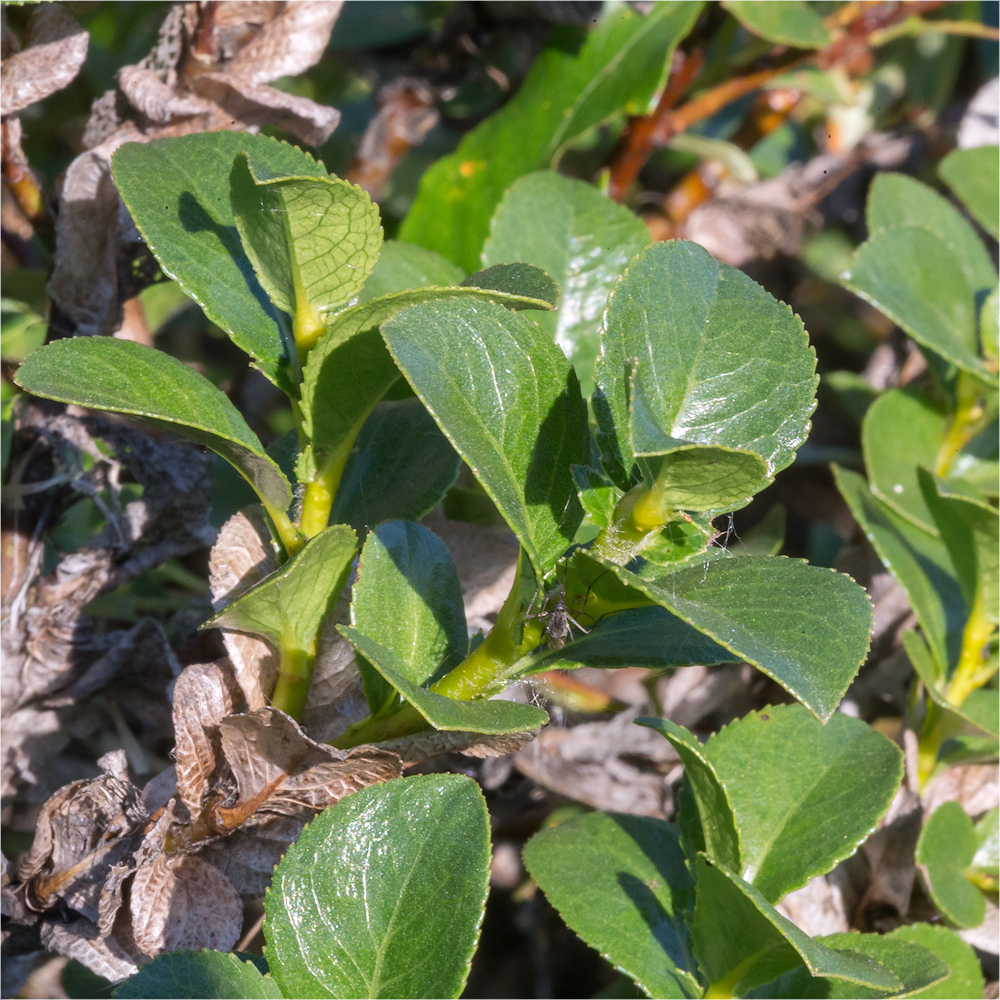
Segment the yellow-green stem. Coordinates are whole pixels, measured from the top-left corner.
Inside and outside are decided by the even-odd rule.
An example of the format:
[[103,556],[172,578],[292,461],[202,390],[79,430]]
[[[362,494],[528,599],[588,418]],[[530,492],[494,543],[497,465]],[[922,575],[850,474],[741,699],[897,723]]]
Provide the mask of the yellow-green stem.
[[592,552],[597,559],[610,559],[620,564],[624,563],[641,548],[646,539],[673,519],[675,511],[662,509],[662,486],[658,483],[641,482],[632,488],[619,502],[616,508],[612,525],[602,530],[595,541]]
[[934,473],[942,477],[947,475],[956,457],[963,447],[982,430],[987,416],[981,399],[982,389],[978,382],[965,372],[961,372],[958,377],[956,389],[956,409],[948,429],[943,437],[936,456]]
[[271,701],[273,706],[295,719],[299,718],[304,707],[312,677],[315,657],[315,650],[304,650],[296,647],[282,640],[280,647],[279,674]]
[[758,960],[759,955],[754,955],[740,963],[721,979],[710,984],[706,989],[704,996],[705,1000],[730,1000],[734,997],[736,988],[748,969]]
[[995,625],[988,621],[983,604],[983,590],[980,586],[976,592],[969,618],[965,627],[960,655],[956,670],[947,688],[946,697],[949,704],[960,707],[971,693],[983,685],[992,675],[996,669],[995,665],[989,665],[985,653],[986,647],[996,629]]
[[312,538],[327,527],[333,503],[342,478],[343,472],[357,436],[370,410],[364,414],[334,448],[326,452],[322,465],[313,478],[306,486],[301,517],[301,529],[306,538]]
[[268,515],[271,520],[279,539],[284,547],[289,558],[295,554],[304,543],[305,539],[298,529],[292,523],[284,511],[274,506],[262,498],[262,502]]
[[406,704],[389,716],[375,719],[369,717],[351,726],[341,736],[329,741],[331,746],[341,749],[347,749],[364,744],[379,742],[413,734],[427,727],[427,723],[412,705]]

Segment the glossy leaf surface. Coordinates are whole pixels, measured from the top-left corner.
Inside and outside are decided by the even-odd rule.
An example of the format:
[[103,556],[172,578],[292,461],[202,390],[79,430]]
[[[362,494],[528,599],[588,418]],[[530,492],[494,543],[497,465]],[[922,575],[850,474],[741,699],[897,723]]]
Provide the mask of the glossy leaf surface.
[[693,243],[676,241],[651,245],[635,259],[614,289],[606,315],[600,356],[595,369],[597,388],[594,405],[599,427],[599,441],[607,472],[623,487],[634,456],[663,454],[690,443],[739,449],[761,456],[768,470],[756,488],[761,489],[773,474],[788,465],[808,432],[816,385],[815,358],[801,321],[742,272],[717,262],[709,253]]
[[701,991],[692,969],[684,913],[691,903],[693,887],[673,825],[651,818],[598,812],[579,817],[535,834],[525,847],[524,860],[529,872],[570,927],[615,966],[628,975],[650,996],[668,998],[700,997]]
[[631,212],[602,194],[591,185],[551,172],[537,172],[518,179],[505,194],[491,221],[490,235],[483,249],[483,262],[488,265],[510,261],[526,261],[540,267],[553,276],[563,293],[555,312],[538,316],[537,323],[546,330],[575,366],[586,396],[592,391],[594,361],[598,351],[598,334],[608,295],[630,259],[649,243],[649,229]]
[[479,932],[487,893],[490,852],[488,813],[481,793],[473,781],[461,775],[422,775],[366,788],[347,797],[312,822],[281,861],[265,900],[266,953],[274,978],[288,997],[456,997],[462,992]]
[[266,454],[261,443],[225,394],[192,368],[164,353],[130,341],[103,337],[61,339],[38,350],[20,366],[14,380],[29,392],[59,401],[132,415],[180,434],[216,452],[234,466],[264,500],[283,512],[291,502],[291,489],[283,473]]
[[583,516],[570,466],[584,462],[590,453],[585,407],[574,372],[562,353],[532,321],[495,304],[457,299],[417,305],[393,317],[383,327],[383,335],[400,369],[501,512],[530,557],[539,577],[544,577],[572,540]]

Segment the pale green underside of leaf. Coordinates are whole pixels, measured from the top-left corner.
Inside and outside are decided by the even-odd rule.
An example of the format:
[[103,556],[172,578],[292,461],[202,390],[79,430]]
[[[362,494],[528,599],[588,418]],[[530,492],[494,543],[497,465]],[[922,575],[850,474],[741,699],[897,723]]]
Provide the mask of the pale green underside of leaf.
[[1000,239],[1000,227],[997,222],[1000,215],[1000,152],[995,144],[973,148],[952,150],[941,162],[938,169],[941,177],[965,205],[975,220],[995,239]]
[[767,40],[800,48],[820,48],[830,43],[831,35],[820,16],[809,5],[801,0],[771,0],[765,4],[751,0],[724,0],[723,6],[750,31]]
[[25,361],[15,374],[15,381],[29,392],[63,402],[132,415],[173,431],[213,450],[237,469],[264,500],[283,512],[291,502],[291,489],[283,473],[264,451],[262,444],[224,393],[193,369],[167,354],[130,341],[104,337],[83,337],[59,340],[40,349]]

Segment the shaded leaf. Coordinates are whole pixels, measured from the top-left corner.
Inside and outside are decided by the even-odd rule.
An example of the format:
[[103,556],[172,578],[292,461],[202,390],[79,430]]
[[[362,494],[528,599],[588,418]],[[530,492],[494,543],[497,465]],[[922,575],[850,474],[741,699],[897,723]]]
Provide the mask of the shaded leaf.
[[900,927],[890,933],[889,937],[912,942],[932,951],[950,967],[950,975],[939,983],[916,992],[912,996],[930,1000],[947,1000],[959,996],[981,996],[984,989],[983,975],[979,961],[973,949],[953,931],[940,925],[917,923]]
[[959,802],[943,802],[926,821],[917,844],[916,861],[931,898],[947,919],[959,927],[968,928],[975,927],[982,923],[986,910],[986,901],[984,896],[967,876],[979,845],[972,821]]
[[417,288],[457,286],[465,279],[465,272],[446,257],[419,245],[390,240],[383,243],[379,258],[359,295],[359,302],[363,304],[385,295]]
[[524,864],[568,925],[615,966],[632,978],[650,996],[668,998],[699,997],[703,992],[691,966],[689,939],[684,916],[691,904],[694,888],[674,827],[657,819],[595,812],[540,831],[525,845]]
[[188,1000],[208,997],[238,1000],[249,1000],[253,998],[281,1000],[283,995],[272,978],[261,974],[252,961],[242,960],[237,954],[222,954],[216,951],[202,951],[160,956],[136,975],[117,987],[112,995],[118,1000]]
[[997,222],[1000,211],[1000,200],[997,193],[1000,186],[1000,170],[998,166],[998,150],[996,145],[987,145],[966,149],[954,149],[938,165],[939,175],[965,205],[973,217],[994,239],[1000,239],[1000,227]]
[[773,0],[767,4],[756,3],[751,0],[724,0],[723,6],[748,30],[769,41],[801,48],[820,48],[830,43],[831,35],[819,14],[808,4],[799,0]]

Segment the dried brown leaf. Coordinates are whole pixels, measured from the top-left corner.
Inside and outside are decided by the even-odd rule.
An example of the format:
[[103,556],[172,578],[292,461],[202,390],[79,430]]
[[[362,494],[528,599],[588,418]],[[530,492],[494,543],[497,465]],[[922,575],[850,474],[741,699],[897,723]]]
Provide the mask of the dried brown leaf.
[[157,71],[136,65],[123,67],[117,76],[123,93],[130,103],[152,121],[159,124],[166,124],[177,118],[209,113],[213,110],[208,102],[193,95],[179,95],[174,87],[164,82]]
[[242,921],[242,906],[239,895],[226,877],[211,865],[193,856],[168,857],[160,853],[156,858],[140,867],[135,874],[130,896],[130,910],[136,947],[148,956],[188,949],[232,950],[238,940]]
[[530,743],[538,736],[538,730],[528,732],[514,733],[491,736],[480,733],[445,731],[430,731],[380,743],[379,747],[399,755],[404,766],[410,766],[449,752],[457,752],[467,756],[479,758],[494,758],[517,752]]
[[223,663],[192,664],[185,668],[175,683],[173,702],[173,719],[176,743],[174,752],[177,792],[193,818],[199,815],[203,798],[209,789],[209,782],[217,767],[220,758],[219,723],[239,707],[243,698],[227,664]]
[[47,921],[41,927],[41,940],[46,949],[76,960],[95,973],[114,982],[122,980],[136,973],[139,967],[138,956],[133,957],[117,939],[103,937],[95,924],[85,919],[79,919],[71,922]]
[[921,796],[925,815],[929,816],[945,801],[957,801],[970,816],[977,817],[1000,804],[1000,768],[995,764],[963,764],[947,768],[929,781]]
[[0,73],[0,102],[4,115],[12,114],[66,87],[76,76],[86,59],[88,44],[88,35],[60,4],[55,2],[38,5],[32,12],[22,44],[22,51],[5,58]]
[[[220,610],[254,586],[279,567],[270,544],[269,533],[262,509],[255,504],[235,514],[224,524],[211,551],[209,563],[209,582],[215,610]],[[278,655],[271,645],[259,637],[222,629],[223,640],[233,665],[236,678],[252,711],[265,707],[276,683],[278,670]]]
[[199,851],[198,857],[220,869],[242,896],[252,898],[261,896],[270,884],[274,869],[292,843],[296,842],[310,816],[272,816],[265,822],[261,820],[248,829],[237,829],[223,839],[210,843]]
[[271,707],[255,712],[229,717],[220,724],[223,753],[236,781],[239,795],[235,805],[216,808],[217,823],[223,829],[235,829],[259,813],[265,822],[268,814],[296,816],[323,809],[358,789],[401,775],[399,756],[372,746],[363,746],[344,752],[311,740],[290,717]]

